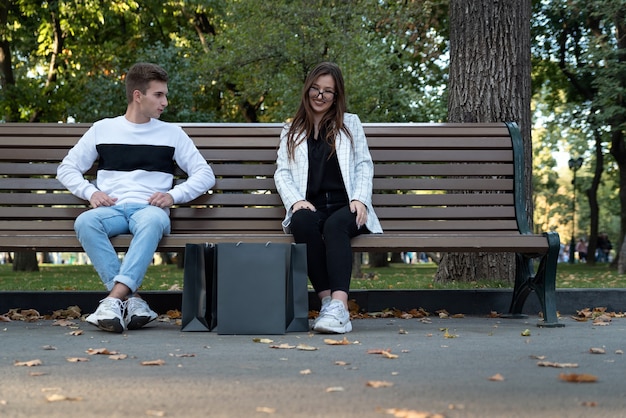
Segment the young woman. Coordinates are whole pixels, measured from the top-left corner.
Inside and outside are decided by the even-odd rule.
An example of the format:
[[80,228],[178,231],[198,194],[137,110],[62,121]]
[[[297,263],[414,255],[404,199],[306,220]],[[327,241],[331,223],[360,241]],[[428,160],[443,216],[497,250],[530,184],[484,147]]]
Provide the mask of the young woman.
[[347,113],[343,78],[340,68],[334,63],[325,62],[316,66],[309,74],[302,89],[301,102],[293,119],[282,131],[274,179],[287,213],[282,225],[285,232],[293,234],[296,243],[307,243],[308,276],[322,303],[320,314],[312,326],[315,331],[329,333],[345,333],[353,330],[347,305],[352,269],[352,252],[350,239],[362,233],[382,233],[382,229],[371,203],[373,171],[373,164],[361,122],[357,115]]

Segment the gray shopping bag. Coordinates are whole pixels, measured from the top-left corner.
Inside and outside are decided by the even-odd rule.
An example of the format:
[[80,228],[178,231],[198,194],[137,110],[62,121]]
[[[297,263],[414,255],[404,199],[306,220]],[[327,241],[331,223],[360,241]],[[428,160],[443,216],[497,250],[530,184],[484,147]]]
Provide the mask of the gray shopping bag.
[[270,243],[265,244],[247,243],[220,243],[216,245],[217,307],[217,334],[282,334],[289,332],[308,332],[308,299],[306,265],[306,244],[296,244]]
[[215,278],[215,246],[211,244],[186,244],[184,259],[184,270],[182,304],[182,326],[181,331],[210,331],[216,326],[216,294],[215,289],[216,285]]

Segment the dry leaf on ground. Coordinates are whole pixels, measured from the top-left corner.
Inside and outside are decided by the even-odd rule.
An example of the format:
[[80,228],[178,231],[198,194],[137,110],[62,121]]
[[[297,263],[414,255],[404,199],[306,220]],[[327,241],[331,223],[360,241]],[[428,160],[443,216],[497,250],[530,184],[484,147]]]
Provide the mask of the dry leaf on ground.
[[289,343],[282,343],[284,344],[274,345],[270,345],[269,348],[278,349],[292,349],[296,347],[296,346],[288,344]]
[[78,357],[70,357],[66,359],[69,362],[73,363],[84,362],[88,362],[89,360],[88,358]]
[[144,361],[140,363],[140,364],[144,366],[160,366],[165,364],[165,361],[161,359],[159,359],[157,360]]
[[14,363],[14,366],[24,366],[29,367],[38,366],[43,364],[41,360],[37,359],[35,359],[33,360],[21,362],[17,361]]
[[275,408],[265,407],[257,407],[256,410],[256,412],[260,412],[265,413],[272,414],[276,412],[276,410]]
[[575,373],[569,374],[563,373],[559,374],[559,379],[567,382],[576,383],[594,383],[599,379],[595,376],[590,374],[573,374]]
[[328,345],[348,345],[352,344],[345,336],[342,340],[326,339],[324,339],[324,343]]
[[575,363],[561,363],[545,361],[541,361],[537,363],[538,366],[543,367],[566,368],[577,368],[579,364]]
[[589,349],[589,352],[592,354],[605,354],[606,352],[605,348],[593,347]]
[[90,355],[111,355],[118,354],[118,352],[114,351],[110,351],[106,348],[99,348],[93,349],[92,347],[85,351]]
[[489,378],[490,381],[503,381],[505,380],[503,376],[499,373],[496,374],[490,377]]
[[69,397],[64,395],[56,394],[52,394],[45,397],[48,402],[69,401],[80,401],[83,399],[80,397]]
[[391,386],[395,385],[391,382],[387,381],[368,381],[367,383],[366,381],[366,386],[374,388],[393,387]]
[[396,408],[385,409],[386,414],[392,415],[397,418],[446,418],[442,415],[437,413],[432,413],[421,411],[412,410]]

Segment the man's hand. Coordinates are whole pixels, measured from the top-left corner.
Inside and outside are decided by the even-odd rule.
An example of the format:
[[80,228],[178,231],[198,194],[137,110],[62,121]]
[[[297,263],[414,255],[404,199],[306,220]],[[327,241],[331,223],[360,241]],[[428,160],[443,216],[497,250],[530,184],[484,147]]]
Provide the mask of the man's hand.
[[112,198],[104,192],[100,191],[95,191],[92,195],[89,201],[92,207],[95,208],[103,206],[113,206],[117,200],[117,198]]
[[166,208],[171,207],[174,203],[172,196],[167,193],[156,192],[147,200],[150,205],[156,206],[160,208]]

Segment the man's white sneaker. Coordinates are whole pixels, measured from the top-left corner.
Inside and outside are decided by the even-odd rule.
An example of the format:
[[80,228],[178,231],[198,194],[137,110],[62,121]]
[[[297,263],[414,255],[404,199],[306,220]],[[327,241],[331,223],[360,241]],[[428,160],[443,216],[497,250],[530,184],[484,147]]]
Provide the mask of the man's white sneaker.
[[125,322],[123,316],[123,311],[124,303],[119,299],[111,297],[107,297],[101,301],[96,311],[88,316],[87,316],[86,321],[105,331],[120,333],[124,332],[125,328]]
[[149,305],[142,298],[136,297],[129,297],[126,302],[126,311],[124,319],[126,327],[130,330],[138,329],[156,319],[158,315],[150,309]]
[[322,299],[321,304],[321,308],[318,315],[315,319],[313,323],[313,328],[314,328],[318,321],[324,314],[325,313],[327,308],[331,301],[332,300],[330,296],[327,296]]
[[350,320],[350,315],[342,301],[335,299],[330,302],[327,306],[324,313],[320,315],[313,327],[314,330],[321,333],[338,333],[342,334],[352,331],[352,326]]

